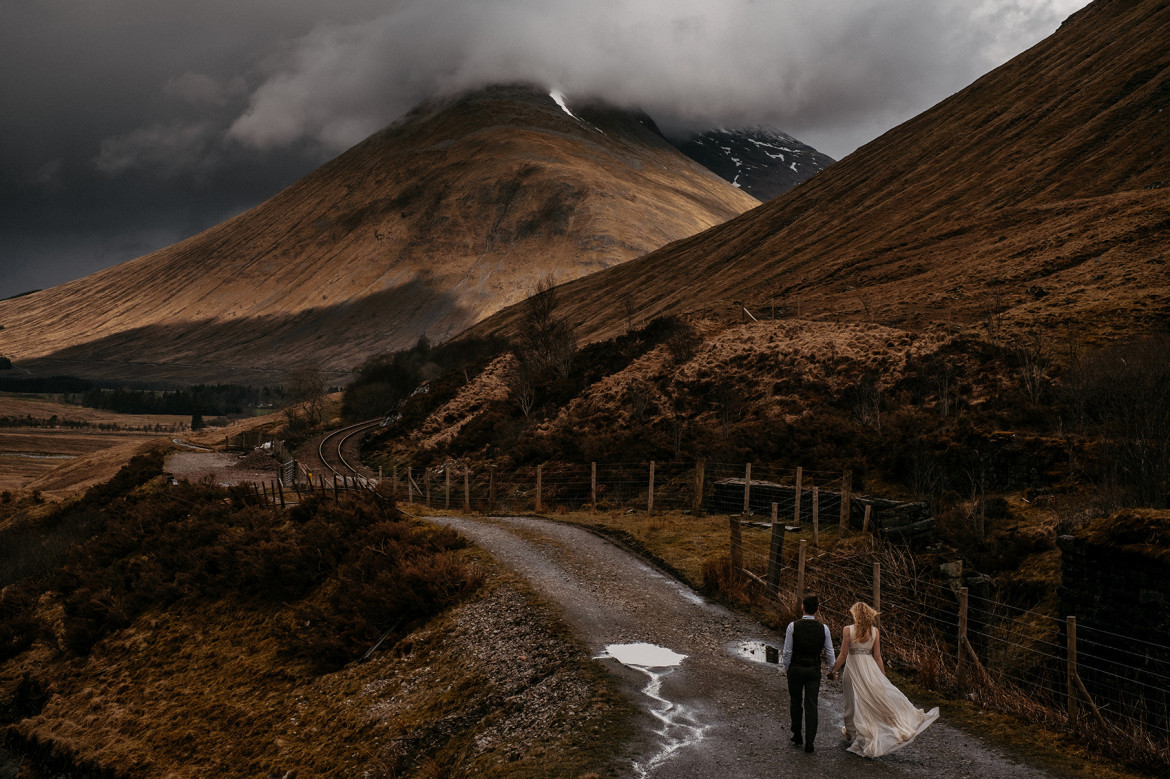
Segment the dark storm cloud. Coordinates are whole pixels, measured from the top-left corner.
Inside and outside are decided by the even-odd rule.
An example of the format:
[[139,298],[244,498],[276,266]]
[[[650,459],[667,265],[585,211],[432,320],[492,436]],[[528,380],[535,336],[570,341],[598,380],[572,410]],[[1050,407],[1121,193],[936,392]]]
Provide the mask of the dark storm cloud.
[[643,107],[669,128],[770,122],[837,158],[934,103],[1048,34],[1086,0],[719,0],[335,0],[328,4],[307,0],[6,0],[0,6],[0,55],[5,75],[0,87],[0,296],[52,285],[168,244],[258,202],[433,94],[503,80],[533,80],[573,96],[596,96]]

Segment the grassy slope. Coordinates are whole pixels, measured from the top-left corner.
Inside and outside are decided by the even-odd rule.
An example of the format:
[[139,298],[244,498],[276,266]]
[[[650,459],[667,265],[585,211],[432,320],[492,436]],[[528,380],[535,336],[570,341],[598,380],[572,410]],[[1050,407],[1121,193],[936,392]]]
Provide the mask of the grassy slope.
[[[0,612],[8,638],[0,671],[0,718],[9,721],[12,742],[37,759],[54,758],[59,768],[108,770],[127,776],[252,776],[296,770],[301,776],[432,775],[454,766],[499,776],[573,776],[609,765],[628,736],[628,709],[605,676],[536,598],[471,550],[459,551],[452,535],[391,517],[377,520],[377,506],[342,508],[319,503],[279,517],[205,494],[210,488],[166,489],[140,459],[118,481],[61,506],[9,501],[0,508],[5,553],[0,560]],[[367,662],[354,661],[392,624],[388,639]]]
[[362,662],[316,677],[281,657],[277,635],[291,618],[288,608],[262,610],[230,600],[151,612],[102,642],[87,658],[68,660],[43,647],[3,666],[6,687],[25,670],[46,681],[54,696],[43,712],[14,726],[22,738],[131,776],[257,776],[296,770],[299,776],[418,775],[428,766],[459,766],[467,775],[572,777],[604,766],[627,737],[627,707],[582,648],[571,643],[553,615],[515,582],[497,571],[476,597]]

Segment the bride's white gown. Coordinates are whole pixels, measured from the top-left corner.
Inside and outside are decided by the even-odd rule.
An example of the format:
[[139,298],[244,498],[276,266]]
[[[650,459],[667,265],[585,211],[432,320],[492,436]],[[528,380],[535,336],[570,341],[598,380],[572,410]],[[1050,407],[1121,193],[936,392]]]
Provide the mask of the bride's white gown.
[[[867,757],[877,757],[897,751],[908,744],[939,717],[938,707],[926,712],[914,707],[906,697],[881,673],[871,651],[878,632],[874,627],[866,642],[851,642],[843,674],[845,709],[844,715],[846,736],[854,739],[848,751]],[[852,631],[852,626],[845,626],[845,630]]]

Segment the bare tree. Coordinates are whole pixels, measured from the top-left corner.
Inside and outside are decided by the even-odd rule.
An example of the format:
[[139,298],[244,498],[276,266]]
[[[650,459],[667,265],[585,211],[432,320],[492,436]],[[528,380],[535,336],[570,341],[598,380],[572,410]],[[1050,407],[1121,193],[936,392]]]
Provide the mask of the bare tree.
[[626,402],[630,410],[632,419],[639,424],[644,423],[648,416],[648,412],[653,400],[653,388],[643,380],[635,380],[628,385],[626,393]]
[[957,406],[958,394],[957,388],[958,384],[954,365],[948,360],[940,359],[934,377],[934,385],[938,396],[937,409],[941,417],[948,417]]
[[853,398],[852,409],[855,420],[860,424],[870,428],[880,434],[882,425],[882,405],[883,401],[881,385],[878,376],[875,371],[869,370],[864,373],[853,389]]
[[518,360],[505,374],[504,381],[509,393],[509,397],[526,418],[530,415],[535,403],[536,395],[534,382],[531,369],[525,362]]
[[1002,290],[997,288],[992,291],[989,299],[985,302],[983,310],[983,322],[989,342],[995,345],[999,345],[1003,327],[1003,314],[1007,309]]
[[534,293],[524,302],[524,330],[523,341],[524,353],[518,356],[522,362],[527,362],[537,375],[550,367],[563,377],[570,372],[577,347],[575,330],[568,320],[558,314],[559,301],[555,289],[555,281],[551,273],[539,282]]
[[718,411],[718,417],[722,434],[726,436],[730,434],[732,426],[742,420],[747,406],[747,402],[742,389],[740,387],[724,382],[717,387],[715,392],[716,404]]
[[324,397],[326,393],[326,382],[324,374],[318,366],[301,366],[290,372],[288,380],[288,394],[291,404],[286,411],[291,426],[315,427],[323,421],[324,409]]
[[626,329],[627,334],[632,333],[634,329],[634,319],[637,312],[636,304],[632,295],[628,292],[623,295],[622,300],[623,307],[626,317],[627,324]]
[[1021,385],[1029,401],[1034,404],[1038,402],[1049,383],[1047,374],[1052,362],[1042,336],[1039,332],[1033,331],[1026,334],[1015,348],[1015,352],[1020,365],[1020,375]]
[[702,341],[698,331],[688,322],[678,319],[678,324],[667,340],[666,345],[669,353],[674,363],[680,365],[686,363],[695,356]]

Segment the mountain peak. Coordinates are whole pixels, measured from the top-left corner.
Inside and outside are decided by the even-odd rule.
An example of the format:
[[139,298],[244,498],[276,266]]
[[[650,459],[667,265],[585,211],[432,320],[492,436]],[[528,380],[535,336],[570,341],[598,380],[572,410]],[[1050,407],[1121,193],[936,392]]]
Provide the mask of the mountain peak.
[[0,304],[0,353],[29,369],[118,380],[279,382],[289,367],[308,362],[342,373],[373,354],[409,346],[423,334],[440,341],[529,294],[536,280],[551,276],[560,283],[626,261],[731,218],[759,203],[678,153],[645,115],[592,101],[557,102],[548,90],[526,85],[502,85],[432,99],[255,208],[176,245],[52,289]]

